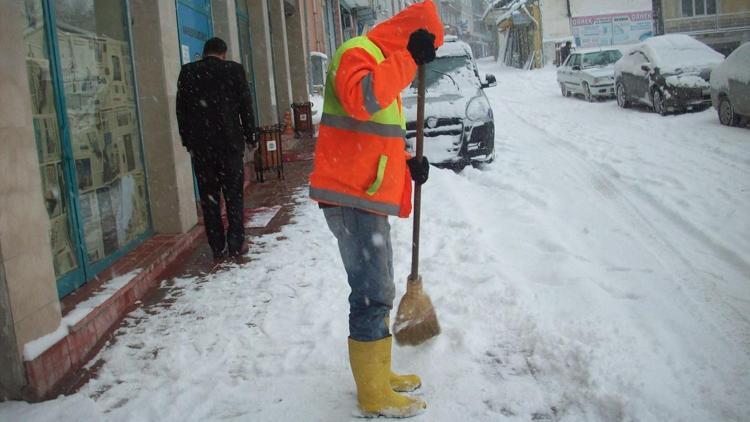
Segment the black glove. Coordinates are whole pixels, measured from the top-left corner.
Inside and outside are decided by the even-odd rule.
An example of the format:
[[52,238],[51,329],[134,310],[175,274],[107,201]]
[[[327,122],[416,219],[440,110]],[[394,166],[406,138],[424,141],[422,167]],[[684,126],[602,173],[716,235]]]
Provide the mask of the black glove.
[[418,162],[416,156],[406,161],[409,168],[411,176],[415,183],[419,185],[423,184],[428,180],[430,164],[427,158],[423,156],[421,162]]
[[436,56],[434,43],[436,36],[424,29],[419,29],[410,35],[407,48],[415,62],[418,65],[426,64],[434,60]]

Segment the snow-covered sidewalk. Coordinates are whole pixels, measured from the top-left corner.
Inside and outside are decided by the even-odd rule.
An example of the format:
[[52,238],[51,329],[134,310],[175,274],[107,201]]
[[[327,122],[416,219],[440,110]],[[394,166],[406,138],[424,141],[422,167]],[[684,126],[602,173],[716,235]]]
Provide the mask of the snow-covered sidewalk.
[[[482,170],[469,168],[460,174],[433,168],[423,191],[422,273],[444,333],[419,348],[395,348],[395,369],[415,371],[423,377],[428,410],[414,421],[484,420],[645,421],[744,421],[750,417],[750,131],[720,126],[714,110],[666,118],[640,110],[619,110],[613,101],[593,104],[560,96],[553,70],[520,72],[484,65],[482,71],[495,73],[500,85],[487,91],[495,111],[497,160]],[[168,281],[170,293],[162,305],[134,311],[113,341],[96,359],[104,362],[97,375],[75,395],[39,404],[0,403],[1,420],[191,421],[196,420],[331,421],[350,420],[357,409],[346,349],[348,288],[336,245],[317,206],[309,202],[303,189],[292,224],[255,242],[252,263],[206,277]],[[400,299],[409,267],[411,220],[392,219],[397,293]]]

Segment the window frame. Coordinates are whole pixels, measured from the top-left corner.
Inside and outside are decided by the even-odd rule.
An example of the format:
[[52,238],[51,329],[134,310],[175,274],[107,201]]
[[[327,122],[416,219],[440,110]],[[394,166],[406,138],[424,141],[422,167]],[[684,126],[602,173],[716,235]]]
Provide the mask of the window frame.
[[[683,0],[680,2],[681,16],[684,17],[695,17],[714,16],[719,13],[719,0]],[[702,1],[703,5],[702,11],[698,13],[696,1]],[[686,12],[685,7],[686,3],[690,3],[690,9]],[[713,10],[711,13],[709,3],[713,3]]]

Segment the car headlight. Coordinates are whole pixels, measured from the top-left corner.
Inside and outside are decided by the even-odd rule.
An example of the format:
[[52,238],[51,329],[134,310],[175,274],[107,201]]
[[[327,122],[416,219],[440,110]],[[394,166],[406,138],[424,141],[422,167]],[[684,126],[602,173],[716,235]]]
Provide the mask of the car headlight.
[[466,114],[467,118],[473,121],[476,121],[484,119],[490,115],[491,108],[489,103],[484,96],[477,96],[470,100],[466,108]]
[[594,78],[594,83],[595,85],[599,85],[609,83],[611,82],[611,79],[607,77],[597,77],[599,78]]

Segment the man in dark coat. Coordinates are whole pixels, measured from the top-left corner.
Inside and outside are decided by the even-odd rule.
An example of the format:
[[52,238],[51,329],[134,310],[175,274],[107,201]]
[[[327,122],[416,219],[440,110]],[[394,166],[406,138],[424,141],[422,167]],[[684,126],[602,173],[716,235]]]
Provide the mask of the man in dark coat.
[[566,41],[565,45],[560,48],[560,60],[558,65],[561,66],[563,65],[567,58],[570,54],[572,48],[572,44],[570,41]]
[[[226,60],[227,43],[217,37],[205,42],[202,60],[183,65],[179,77],[176,110],[180,134],[184,145],[190,153],[197,181],[207,237],[215,260],[219,261],[229,257],[239,257],[249,250],[244,239],[243,214],[244,205],[243,190],[244,171],[243,158],[246,143],[254,148],[257,142],[255,138],[255,127],[250,90],[243,67],[238,63]],[[229,226],[226,234],[222,223],[220,199],[222,193],[225,201]]]

